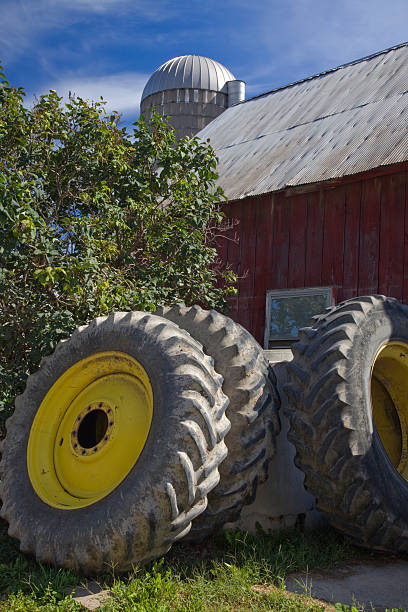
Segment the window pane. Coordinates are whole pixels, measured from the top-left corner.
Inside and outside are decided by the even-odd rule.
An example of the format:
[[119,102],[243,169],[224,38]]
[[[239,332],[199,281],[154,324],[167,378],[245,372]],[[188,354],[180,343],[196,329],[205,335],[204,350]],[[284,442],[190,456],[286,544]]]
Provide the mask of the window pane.
[[269,316],[270,320],[269,331],[269,341],[282,340],[296,340],[301,327],[307,326],[311,317],[322,312],[330,303],[330,297],[328,293],[323,294],[307,295],[285,296],[279,297],[275,296],[271,296],[270,301],[270,309]]
[[197,103],[198,103],[198,90],[196,89],[194,89],[194,102]]

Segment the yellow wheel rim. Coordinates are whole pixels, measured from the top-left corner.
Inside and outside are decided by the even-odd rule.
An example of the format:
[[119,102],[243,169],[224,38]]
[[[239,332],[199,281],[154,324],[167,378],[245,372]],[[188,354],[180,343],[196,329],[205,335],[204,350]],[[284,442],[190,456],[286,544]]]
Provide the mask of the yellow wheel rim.
[[118,486],[136,463],[144,446],[150,429],[153,411],[153,394],[147,373],[137,360],[122,352],[110,351],[95,354],[78,362],[67,370],[54,384],[48,392],[39,407],[30,431],[27,453],[28,472],[32,486],[41,499],[50,506],[63,509],[75,509],[90,505],[103,498]]
[[374,422],[384,448],[391,462],[404,479],[408,481],[408,344],[396,341],[384,345],[378,352],[373,364],[371,376],[371,390],[372,406]]

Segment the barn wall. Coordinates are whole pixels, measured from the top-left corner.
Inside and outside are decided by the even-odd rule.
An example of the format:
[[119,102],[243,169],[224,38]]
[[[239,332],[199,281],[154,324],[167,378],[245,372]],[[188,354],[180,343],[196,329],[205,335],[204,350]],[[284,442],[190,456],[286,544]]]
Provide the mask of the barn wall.
[[228,217],[240,221],[220,247],[220,255],[240,276],[238,297],[233,300],[231,316],[249,330],[262,345],[265,325],[266,290],[320,286],[333,286],[336,302],[358,295],[380,293],[397,298],[408,303],[408,168],[399,166],[394,171],[389,169],[382,174],[368,173],[359,177],[344,179],[334,184],[323,184],[309,188],[303,192],[287,190],[229,203],[226,209]]

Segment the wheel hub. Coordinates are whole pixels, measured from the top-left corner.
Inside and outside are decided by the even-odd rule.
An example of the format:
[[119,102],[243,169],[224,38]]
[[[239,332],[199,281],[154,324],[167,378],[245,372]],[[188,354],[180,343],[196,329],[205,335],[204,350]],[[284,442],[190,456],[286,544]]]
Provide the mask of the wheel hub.
[[103,498],[118,486],[136,463],[142,451],[150,429],[153,411],[153,397],[149,379],[141,364],[127,354],[111,351],[93,355],[72,365],[53,385],[40,404],[30,432],[27,453],[27,463],[31,484],[41,499],[49,505],[64,509],[74,509],[89,505]]
[[93,402],[83,409],[81,413],[75,419],[71,433],[71,444],[73,452],[79,456],[93,455],[102,449],[105,444],[109,441],[114,425],[115,411],[107,402]]
[[391,462],[403,478],[408,481],[408,348],[408,344],[401,341],[393,341],[381,347],[376,356],[372,367],[371,380],[371,397],[374,422],[384,448]]

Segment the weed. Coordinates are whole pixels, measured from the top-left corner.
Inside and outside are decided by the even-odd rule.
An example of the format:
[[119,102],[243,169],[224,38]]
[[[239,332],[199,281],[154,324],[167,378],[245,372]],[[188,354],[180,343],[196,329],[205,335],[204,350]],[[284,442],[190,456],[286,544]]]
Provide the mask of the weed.
[[[361,612],[361,609],[360,609],[355,606],[351,606],[351,607],[347,605],[339,603],[336,603],[334,606],[335,612]],[[394,608],[390,609],[386,608],[385,612],[406,612],[406,610],[399,608]]]
[[[99,607],[100,612],[214,612],[240,612],[273,610],[277,612],[323,612],[327,607],[305,595],[288,594],[284,589],[285,576],[290,572],[309,569],[319,566],[326,567],[359,554],[346,539],[329,529],[313,532],[297,531],[267,534],[259,530],[255,536],[238,531],[225,532],[198,545],[178,544],[163,558],[141,568],[135,568],[128,576],[117,576],[113,567],[105,576],[99,577],[101,586],[110,590],[111,596]],[[33,558],[22,555],[16,542],[7,536],[5,523],[0,520],[0,612],[50,612],[55,610],[63,612],[74,612],[84,609],[69,596],[67,586],[74,588],[83,582],[83,578],[71,571],[60,570],[37,564]],[[335,612],[356,612],[339,606]]]

